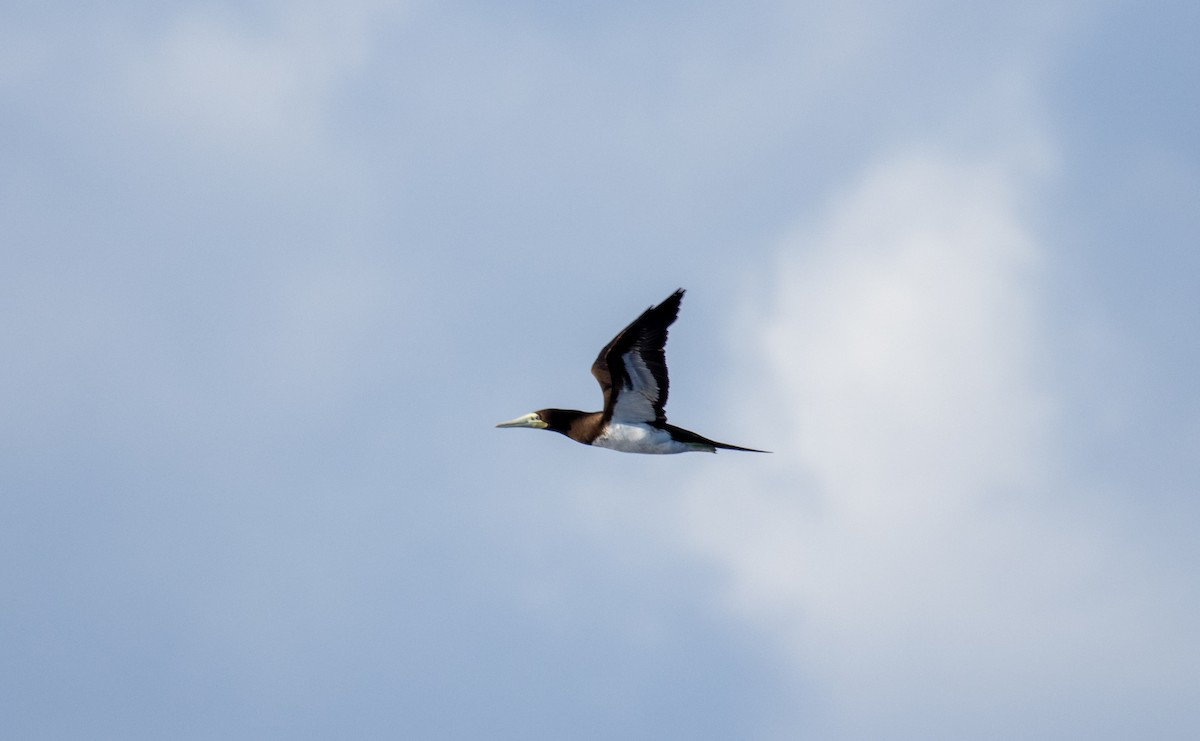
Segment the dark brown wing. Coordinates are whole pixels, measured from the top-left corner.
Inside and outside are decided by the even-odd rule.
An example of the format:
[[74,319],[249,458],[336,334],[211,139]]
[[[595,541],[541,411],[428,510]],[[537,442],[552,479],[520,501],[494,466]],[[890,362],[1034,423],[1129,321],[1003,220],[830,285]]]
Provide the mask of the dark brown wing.
[[592,367],[592,372],[600,384],[604,395],[603,421],[665,423],[666,418],[664,408],[668,397],[669,383],[664,350],[668,335],[668,327],[676,320],[684,290],[679,289],[657,306],[649,308],[617,335],[599,354]]

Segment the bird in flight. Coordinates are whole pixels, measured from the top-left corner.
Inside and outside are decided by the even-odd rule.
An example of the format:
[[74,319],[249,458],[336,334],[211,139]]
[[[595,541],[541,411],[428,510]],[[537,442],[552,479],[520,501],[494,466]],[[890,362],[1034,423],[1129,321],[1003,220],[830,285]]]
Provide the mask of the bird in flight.
[[769,452],[717,442],[667,423],[664,408],[667,400],[669,383],[664,350],[668,335],[668,327],[676,320],[684,290],[679,289],[657,306],[650,307],[608,343],[600,352],[592,367],[592,372],[602,388],[604,399],[604,410],[596,412],[558,409],[544,409],[495,425],[500,428],[523,427],[549,430],[563,434],[578,442],[628,453],[669,454],[697,451],[714,453],[721,449],[755,452]]

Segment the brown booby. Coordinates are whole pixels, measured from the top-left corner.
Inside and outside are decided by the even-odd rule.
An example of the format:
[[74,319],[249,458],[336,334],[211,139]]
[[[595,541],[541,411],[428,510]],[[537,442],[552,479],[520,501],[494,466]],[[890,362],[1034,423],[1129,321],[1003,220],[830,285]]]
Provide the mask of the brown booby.
[[672,454],[692,451],[715,452],[720,449],[754,452],[767,452],[714,441],[667,423],[664,408],[667,400],[669,383],[664,350],[670,325],[676,320],[684,290],[679,289],[661,303],[646,310],[601,350],[591,370],[603,390],[604,410],[596,412],[558,409],[543,409],[497,425],[497,427],[525,427],[555,431],[581,443],[624,452],[650,454]]

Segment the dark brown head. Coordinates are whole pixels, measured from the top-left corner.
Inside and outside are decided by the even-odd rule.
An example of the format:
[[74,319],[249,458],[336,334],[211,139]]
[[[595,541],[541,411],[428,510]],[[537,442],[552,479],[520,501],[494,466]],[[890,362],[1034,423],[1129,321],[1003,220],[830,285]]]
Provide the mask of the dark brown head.
[[544,429],[568,435],[576,421],[588,413],[574,410],[552,409],[544,409],[495,425],[499,428],[524,427],[539,429]]

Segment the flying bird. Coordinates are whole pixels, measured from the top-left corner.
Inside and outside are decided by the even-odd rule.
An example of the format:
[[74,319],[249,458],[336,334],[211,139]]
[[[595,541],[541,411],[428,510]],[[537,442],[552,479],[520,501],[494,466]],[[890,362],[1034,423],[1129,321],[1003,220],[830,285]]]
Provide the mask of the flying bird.
[[667,423],[664,408],[667,400],[669,383],[664,350],[668,335],[668,328],[676,319],[685,290],[679,289],[661,303],[646,310],[601,350],[591,369],[603,392],[604,406],[602,411],[592,412],[558,409],[544,409],[495,425],[500,428],[523,427],[549,430],[563,434],[578,442],[628,453],[669,454],[697,451],[716,453],[720,449],[754,452],[769,452],[717,442]]

